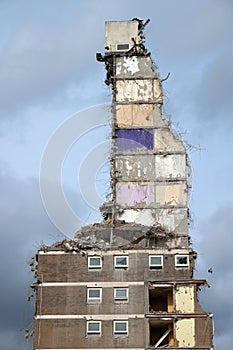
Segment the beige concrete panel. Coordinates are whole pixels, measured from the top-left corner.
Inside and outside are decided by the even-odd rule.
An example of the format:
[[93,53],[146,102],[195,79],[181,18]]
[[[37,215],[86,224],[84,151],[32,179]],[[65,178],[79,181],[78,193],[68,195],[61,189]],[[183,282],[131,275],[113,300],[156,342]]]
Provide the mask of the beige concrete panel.
[[170,124],[170,121],[168,120],[162,115],[160,106],[156,105],[154,105],[154,126],[158,128],[166,128],[164,127],[168,128]]
[[155,79],[153,84],[154,92],[154,97],[157,101],[158,102],[162,103],[163,101],[163,94],[160,81],[159,79]]
[[117,105],[116,108],[116,122],[118,126],[132,126],[133,112],[133,105],[131,104],[127,105]]
[[176,206],[187,206],[187,191],[186,184],[184,183],[175,184],[173,183],[167,183],[165,184],[156,184],[155,196],[156,204],[156,205],[163,206],[165,206],[163,205],[175,207]]
[[194,286],[177,286],[175,294],[175,301],[176,311],[180,312],[189,313],[194,313],[195,304],[194,293]]
[[131,104],[129,105],[117,105],[116,110],[116,122],[118,126],[153,126],[153,105],[151,104],[141,104],[139,105],[135,104]]
[[109,48],[106,52],[112,51],[116,51],[116,45],[119,44],[129,44],[129,48],[132,48],[134,44],[132,40],[132,36],[136,41],[137,43],[139,42],[138,29],[138,22],[136,21],[109,21],[105,23],[105,47]]
[[177,320],[177,321],[175,324],[175,334],[177,342],[179,347],[185,347],[190,348],[195,346],[195,320],[193,319],[185,319],[181,320]]
[[133,80],[117,80],[116,83],[116,101],[119,102],[123,102],[130,101],[128,102],[136,101],[134,102],[140,101],[144,101],[146,102],[153,101],[153,94],[152,81],[154,80],[148,79],[137,79]]
[[155,210],[156,216],[155,216],[157,224],[161,225],[162,228],[167,232],[181,233],[183,234],[188,232],[187,208],[180,208],[178,209],[157,209]]
[[169,154],[167,155],[156,155],[155,158],[155,171],[156,179],[184,179],[186,176],[186,155],[184,154]]
[[143,155],[139,156],[126,156],[118,158],[116,158],[115,166],[117,177],[122,181],[127,181],[150,180],[154,180],[154,157],[149,155]]
[[173,134],[171,130],[169,129],[161,128],[163,129],[156,129],[155,132],[155,137],[154,146],[156,151],[170,152],[174,151],[179,152],[185,152],[185,148],[181,140]]
[[151,104],[142,104],[138,105],[133,105],[133,126],[153,126],[153,105]]

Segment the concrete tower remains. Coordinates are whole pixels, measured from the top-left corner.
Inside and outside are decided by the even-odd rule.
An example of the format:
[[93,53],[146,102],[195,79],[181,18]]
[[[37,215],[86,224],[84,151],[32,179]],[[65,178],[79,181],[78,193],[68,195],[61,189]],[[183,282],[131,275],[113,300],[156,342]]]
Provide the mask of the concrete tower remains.
[[185,147],[180,138],[162,114],[163,95],[161,82],[151,58],[145,47],[143,29],[147,23],[137,19],[130,21],[106,22],[105,55],[97,53],[97,60],[105,63],[107,73],[106,84],[111,85],[113,94],[112,109],[111,199],[100,208],[105,221],[81,228],[77,233],[74,240],[58,242],[51,246],[43,246],[37,254],[37,282],[32,286],[36,291],[34,349],[127,349],[138,350],[154,348],[189,349],[213,349],[212,338],[213,334],[212,315],[204,311],[198,301],[197,294],[201,285],[207,285],[205,280],[196,280],[193,276],[196,254],[191,248],[188,230],[189,213],[188,208],[188,197],[190,185],[188,156]]

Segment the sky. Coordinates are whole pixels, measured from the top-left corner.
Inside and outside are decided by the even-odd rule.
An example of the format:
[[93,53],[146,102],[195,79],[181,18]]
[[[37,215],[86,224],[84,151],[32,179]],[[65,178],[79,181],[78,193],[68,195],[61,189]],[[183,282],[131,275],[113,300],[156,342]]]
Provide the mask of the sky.
[[[80,225],[101,220],[97,208],[109,191],[108,170],[111,90],[104,84],[105,76],[104,65],[96,61],[95,54],[104,51],[104,22],[108,20],[151,19],[145,30],[146,45],[158,67],[161,78],[171,75],[163,84],[164,94],[164,115],[171,120],[187,145],[193,168],[193,185],[190,207],[193,221],[190,230],[194,249],[199,253],[195,276],[207,279],[212,288],[205,289],[200,298],[205,309],[214,313],[215,329],[215,349],[232,350],[233,334],[233,306],[232,299],[233,277],[231,256],[233,240],[233,191],[232,186],[233,160],[232,156],[233,106],[233,39],[233,2],[229,0],[146,0],[110,1],[72,0],[10,1],[0,0],[0,192],[1,256],[0,343],[3,350],[31,349],[31,342],[23,338],[25,329],[33,330],[33,300],[27,303],[26,298],[31,293],[29,286],[33,279],[33,274],[27,264],[43,242],[48,245],[67,236],[71,238]],[[59,197],[52,197],[63,194],[67,198],[59,207]],[[213,274],[206,272],[211,266]],[[52,212],[53,207],[59,208],[57,212]]]

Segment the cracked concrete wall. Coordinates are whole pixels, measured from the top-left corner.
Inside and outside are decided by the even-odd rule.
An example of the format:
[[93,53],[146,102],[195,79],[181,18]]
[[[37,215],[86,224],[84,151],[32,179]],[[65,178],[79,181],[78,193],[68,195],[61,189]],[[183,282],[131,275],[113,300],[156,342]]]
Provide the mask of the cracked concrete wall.
[[132,57],[116,57],[116,77],[119,78],[125,78],[123,79],[130,78],[155,78],[155,72],[153,68],[152,62],[150,57],[142,57],[134,56]]
[[137,155],[137,157],[128,155],[130,156],[116,156],[116,171],[120,181],[125,181],[123,182],[132,181],[142,181],[144,180],[153,181],[155,177],[155,164],[154,166],[155,159],[153,155]]
[[131,208],[131,209],[124,208],[123,211],[119,211],[116,216],[121,220],[123,220],[130,223],[145,224],[152,227],[155,223],[160,225],[167,232],[171,232],[175,234],[187,234],[188,226],[188,217],[186,208],[180,208],[176,209],[173,208],[169,209],[165,208],[159,209],[151,209],[147,208],[135,209]]
[[161,111],[162,99],[163,95],[160,81],[157,76],[150,56],[117,56],[115,60],[115,77],[113,82],[115,119],[113,126],[115,141],[113,149],[113,196],[115,196],[116,205],[122,208],[116,211],[116,219],[148,225],[160,224],[164,228],[176,234],[188,234],[188,220],[187,211],[188,189],[186,174],[187,164],[187,158],[186,151],[181,139],[171,128],[168,121],[163,118]]
[[156,78],[154,79],[149,79],[119,80],[116,81],[116,102],[147,102],[162,103],[162,92],[160,86],[160,81]]
[[161,180],[165,179],[170,180],[184,180],[185,182],[186,176],[186,155],[184,154],[168,154],[166,155],[156,155],[155,158],[155,175],[157,180]]

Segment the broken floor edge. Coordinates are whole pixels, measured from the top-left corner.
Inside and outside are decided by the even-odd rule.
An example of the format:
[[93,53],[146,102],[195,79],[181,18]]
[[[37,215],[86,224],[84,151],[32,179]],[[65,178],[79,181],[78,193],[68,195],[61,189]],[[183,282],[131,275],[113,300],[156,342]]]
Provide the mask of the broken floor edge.
[[[185,238],[190,241],[190,236],[186,234],[177,234],[167,231],[159,225],[147,226],[141,224],[129,223],[118,220],[114,226],[110,223],[96,223],[82,227],[75,235],[73,239],[64,239],[50,245],[42,244],[38,251],[42,251],[46,252],[51,251],[63,251],[68,253],[77,252],[81,253],[85,250],[105,250],[124,249],[128,250],[133,249],[160,249],[164,248],[153,245],[148,245],[143,247],[139,244],[143,240],[149,241],[151,240],[168,242],[174,239]],[[191,242],[188,246],[182,247],[178,246],[173,248],[163,247],[168,250],[175,249],[191,248]],[[127,235],[123,237],[118,235],[120,233],[125,234],[127,231]],[[196,256],[196,251],[191,250],[194,256]],[[111,230],[112,241],[110,241],[110,232]]]

